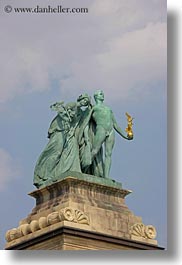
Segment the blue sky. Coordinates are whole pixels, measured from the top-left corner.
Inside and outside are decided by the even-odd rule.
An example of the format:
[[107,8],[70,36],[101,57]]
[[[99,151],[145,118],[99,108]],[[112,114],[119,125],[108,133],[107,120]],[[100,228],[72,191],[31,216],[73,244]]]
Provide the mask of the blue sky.
[[[68,1],[61,1],[64,7],[89,7],[89,14],[64,15],[56,14],[7,14],[1,11],[0,16],[0,71],[1,75],[0,84],[0,129],[1,133],[0,146],[0,203],[1,210],[0,233],[0,249],[3,249],[5,243],[4,236],[6,230],[18,226],[18,222],[29,214],[34,206],[34,201],[26,194],[34,189],[33,182],[33,173],[36,160],[47,142],[47,129],[55,114],[48,108],[52,103],[61,100],[67,102],[75,100],[80,93],[86,92],[92,96],[95,90],[102,89],[105,93],[105,101],[113,110],[120,126],[124,129],[126,125],[125,111],[135,116],[134,125],[135,140],[131,142],[125,141],[117,135],[113,156],[111,172],[112,178],[123,183],[123,187],[134,191],[126,200],[127,205],[137,215],[143,217],[143,224],[152,224],[157,228],[159,245],[167,246],[167,220],[166,216],[167,206],[167,182],[166,109],[166,52],[167,48],[166,33],[166,1],[147,0],[86,0]],[[15,7],[34,7],[38,4],[44,7],[51,2],[30,0],[27,5],[21,0],[2,0],[0,4],[3,7],[7,3]],[[60,1],[54,0],[55,7]]]

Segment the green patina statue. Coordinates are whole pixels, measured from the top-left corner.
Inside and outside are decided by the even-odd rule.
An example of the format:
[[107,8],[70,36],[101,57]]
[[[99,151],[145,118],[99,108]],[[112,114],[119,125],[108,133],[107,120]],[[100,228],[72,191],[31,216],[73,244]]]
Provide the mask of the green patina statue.
[[[49,142],[41,154],[36,164],[34,172],[34,185],[38,188],[45,186],[59,180],[61,174],[70,171],[87,174],[103,178],[109,178],[109,174],[111,165],[111,157],[115,139],[114,128],[124,139],[133,140],[133,135],[130,118],[130,132],[126,136],[125,134],[118,125],[110,108],[104,104],[104,95],[103,91],[99,90],[94,93],[95,104],[92,107],[90,95],[84,94],[78,97],[77,102],[72,102],[65,105],[64,102],[58,102],[52,105],[50,108],[58,113],[51,123],[48,132]],[[103,144],[105,144],[105,155],[103,155]]]

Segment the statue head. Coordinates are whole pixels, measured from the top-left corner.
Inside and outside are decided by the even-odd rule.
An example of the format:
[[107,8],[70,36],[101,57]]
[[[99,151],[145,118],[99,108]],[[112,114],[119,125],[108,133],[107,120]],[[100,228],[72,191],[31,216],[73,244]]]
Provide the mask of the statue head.
[[104,92],[101,90],[97,90],[94,94],[94,98],[96,102],[100,101],[103,102],[104,100]]
[[90,96],[86,93],[85,93],[81,95],[80,95],[77,100],[77,101],[80,107],[81,105],[81,107],[84,106],[82,107],[89,106],[91,104],[91,100]]
[[64,110],[64,103],[62,100],[61,102],[57,102],[53,104],[50,106],[51,110],[55,111],[60,112]]
[[75,117],[77,110],[77,104],[75,102],[71,102],[67,104],[66,105],[65,107],[66,109],[70,119],[73,119]]

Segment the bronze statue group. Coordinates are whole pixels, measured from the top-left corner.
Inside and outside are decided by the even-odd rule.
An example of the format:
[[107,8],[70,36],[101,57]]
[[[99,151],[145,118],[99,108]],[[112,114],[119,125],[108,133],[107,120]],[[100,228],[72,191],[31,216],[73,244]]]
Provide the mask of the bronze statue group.
[[111,165],[111,159],[115,138],[114,129],[124,138],[131,141],[133,137],[124,133],[118,125],[110,108],[104,104],[104,95],[103,91],[99,90],[94,93],[95,106],[91,104],[91,97],[87,94],[83,94],[78,97],[77,101],[66,104],[63,102],[57,102],[51,106],[51,109],[58,113],[51,123],[48,132],[49,142],[39,157],[34,170],[34,185],[38,188],[42,187],[57,181],[63,173],[70,171],[75,172],[79,172],[103,178],[109,178],[109,174]]

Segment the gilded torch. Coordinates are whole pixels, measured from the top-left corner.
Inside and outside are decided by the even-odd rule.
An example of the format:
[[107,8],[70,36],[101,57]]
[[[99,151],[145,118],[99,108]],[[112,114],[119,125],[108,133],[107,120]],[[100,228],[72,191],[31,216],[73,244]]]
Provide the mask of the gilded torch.
[[127,112],[125,113],[127,117],[127,121],[128,123],[127,128],[125,130],[127,133],[128,138],[132,139],[133,137],[133,129],[132,131],[133,122],[132,122],[134,118],[132,118]]

